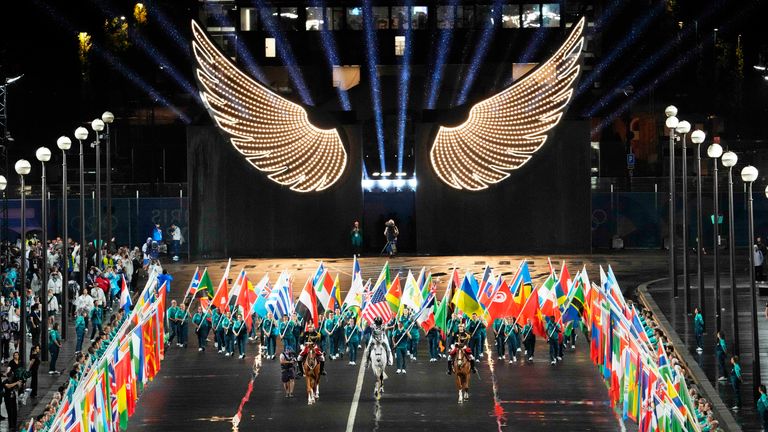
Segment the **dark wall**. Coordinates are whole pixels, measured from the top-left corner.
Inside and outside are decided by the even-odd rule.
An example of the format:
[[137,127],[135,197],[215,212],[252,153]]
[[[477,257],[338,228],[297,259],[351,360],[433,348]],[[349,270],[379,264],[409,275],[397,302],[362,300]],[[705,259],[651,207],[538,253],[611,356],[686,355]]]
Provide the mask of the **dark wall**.
[[193,257],[257,256],[345,256],[351,254],[349,231],[353,220],[362,217],[362,200],[359,131],[356,127],[345,127],[341,135],[346,135],[348,162],[345,172],[336,184],[324,192],[302,193],[294,192],[267,179],[266,175],[251,166],[213,126],[190,126],[187,133],[188,165],[188,179],[191,199],[190,216],[190,230],[191,252]]
[[429,160],[429,150],[435,131],[431,124],[422,124],[417,131],[417,159],[418,187],[416,199],[417,242],[419,254],[466,254],[544,252],[585,252],[590,250],[590,218],[591,210],[589,182],[589,124],[583,121],[564,121],[550,133],[549,139],[523,168],[513,171],[507,179],[483,191],[473,192],[456,190],[444,184],[433,172]]

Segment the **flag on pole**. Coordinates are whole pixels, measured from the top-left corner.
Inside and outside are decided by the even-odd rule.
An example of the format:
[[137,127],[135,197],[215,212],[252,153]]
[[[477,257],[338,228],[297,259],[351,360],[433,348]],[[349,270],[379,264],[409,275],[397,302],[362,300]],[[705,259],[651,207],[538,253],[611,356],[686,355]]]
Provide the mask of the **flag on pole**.
[[183,298],[182,303],[186,303],[185,302],[187,298],[191,293],[193,301],[198,288],[200,282],[200,278],[199,267],[195,267],[197,268],[193,274],[192,278]]
[[430,292],[420,306],[416,315],[416,320],[419,325],[425,332],[429,332],[435,325],[434,305],[435,305],[435,292]]
[[332,289],[333,291],[334,281],[327,269],[326,269],[319,279],[315,285],[316,295],[318,300],[318,304],[323,307],[324,310],[328,310],[330,304]]
[[568,295],[571,282],[569,273],[566,266],[565,260],[563,260],[560,276],[556,288],[557,302],[558,306],[562,306],[567,300]]
[[513,309],[514,303],[512,294],[506,282],[500,276],[497,280],[501,281],[492,298],[491,299],[487,309],[487,325],[491,325],[496,319],[514,316]]
[[418,310],[421,305],[423,300],[419,286],[410,269],[407,275],[405,286],[400,297],[400,302],[397,315],[401,316],[406,306],[407,307],[414,311]]
[[266,302],[267,309],[273,313],[273,315],[276,319],[280,319],[285,315],[289,315],[294,310],[294,306],[290,286],[288,275],[286,272],[283,272]]
[[466,273],[464,280],[454,296],[452,301],[459,310],[470,316],[475,313],[481,316],[484,312],[476,297],[478,289],[477,284],[477,280],[470,273]]
[[392,318],[394,314],[386,298],[386,288],[384,284],[379,284],[375,290],[370,300],[367,304],[361,315],[369,324],[373,323],[374,318],[381,317],[385,323]]
[[129,290],[125,289],[121,291],[120,303],[120,307],[126,312],[126,316],[129,314],[131,309],[132,303],[130,295]]
[[360,274],[353,274],[352,284],[342,303],[342,308],[346,307],[347,308],[355,307],[362,308],[362,299],[364,288],[362,278]]
[[402,295],[402,291],[400,285],[399,273],[394,279],[390,285],[385,284],[386,280],[380,279],[381,283],[378,280],[375,288],[377,291],[380,286],[384,287],[386,293],[385,297],[393,313],[398,312]]
[[210,300],[215,294],[215,289],[209,275],[207,267],[205,268],[201,276],[200,275],[200,280],[196,288],[194,295],[201,296],[207,296]]
[[313,322],[316,329],[318,325],[318,314],[317,303],[318,301],[315,289],[313,283],[312,284],[313,279],[309,278],[305,284],[299,297],[298,303],[304,306],[309,314]]
[[231,258],[228,263],[219,285],[214,295],[212,300],[211,305],[216,307],[221,313],[225,313],[229,298],[228,296],[229,292],[228,287],[228,275],[230,268],[231,262]]

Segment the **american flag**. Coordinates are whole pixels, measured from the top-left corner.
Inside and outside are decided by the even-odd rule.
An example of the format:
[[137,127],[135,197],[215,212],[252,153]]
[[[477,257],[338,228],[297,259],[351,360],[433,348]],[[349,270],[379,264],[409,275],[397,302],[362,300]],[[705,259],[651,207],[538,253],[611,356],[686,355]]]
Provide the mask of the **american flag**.
[[363,310],[362,317],[370,323],[377,317],[381,317],[385,322],[391,319],[393,315],[393,313],[386,300],[386,287],[382,284],[373,294],[370,301]]

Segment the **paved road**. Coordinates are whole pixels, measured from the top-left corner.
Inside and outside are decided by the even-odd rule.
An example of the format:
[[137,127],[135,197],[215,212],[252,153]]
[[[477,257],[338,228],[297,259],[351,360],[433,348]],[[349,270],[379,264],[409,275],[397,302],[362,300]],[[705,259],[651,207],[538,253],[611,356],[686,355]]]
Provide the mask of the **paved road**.
[[[576,351],[567,353],[564,362],[554,367],[549,364],[546,343],[538,341],[536,359],[532,364],[508,365],[485,357],[479,368],[481,377],[473,379],[469,403],[459,406],[452,377],[445,376],[445,362],[429,363],[426,357],[426,341],[420,345],[420,359],[408,364],[408,375],[397,375],[390,369],[385,393],[378,403],[372,397],[374,381],[369,370],[364,371],[361,394],[351,429],[347,429],[360,366],[349,366],[346,361],[327,361],[328,376],[321,383],[321,399],[315,406],[307,407],[303,381],[297,381],[296,399],[284,400],[276,359],[263,361],[248,401],[242,407],[241,431],[266,430],[392,431],[455,430],[483,431],[490,430],[539,431],[552,427],[566,430],[621,431],[622,426],[609,405],[607,390],[589,359],[587,345],[580,338]],[[233,431],[232,419],[249,387],[257,344],[250,342],[246,359],[227,358],[210,350],[199,354],[194,340],[186,350],[174,347],[169,350],[159,375],[141,397],[136,413],[130,420],[131,429],[174,431],[202,430],[217,431]],[[397,267],[403,269],[426,265],[436,273],[454,265],[478,271],[487,261],[501,271],[515,271],[519,257],[437,257],[431,258],[415,257],[399,260]],[[249,260],[237,263],[260,277],[266,270],[275,273],[283,268],[291,268],[298,273],[298,281],[307,276],[317,264],[310,260]],[[638,257],[591,257],[587,261],[577,257],[568,258],[568,264],[586,263],[593,277],[598,277],[594,263],[613,263],[621,282],[623,270],[631,269],[637,278],[647,270],[631,264]],[[374,277],[384,260],[363,262],[365,277]],[[189,279],[195,266],[179,266],[174,269],[177,281]],[[547,273],[545,259],[536,257],[532,270],[534,277]],[[328,263],[346,272],[351,267],[351,259]],[[210,263],[214,281],[221,275],[220,262]],[[175,285],[173,292],[183,294],[184,286]],[[634,285],[634,281],[627,280],[626,288]],[[350,282],[342,280],[342,286],[348,286]]]

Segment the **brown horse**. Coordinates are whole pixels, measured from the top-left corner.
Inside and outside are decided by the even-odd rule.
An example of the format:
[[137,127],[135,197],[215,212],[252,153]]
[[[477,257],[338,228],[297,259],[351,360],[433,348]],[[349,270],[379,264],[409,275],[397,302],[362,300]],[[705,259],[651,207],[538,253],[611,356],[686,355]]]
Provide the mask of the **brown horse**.
[[471,370],[471,365],[468,357],[463,348],[464,347],[458,347],[453,363],[452,371],[455,378],[456,387],[458,391],[458,402],[460,404],[469,399],[468,389],[469,389]]
[[303,365],[303,372],[306,380],[306,384],[308,399],[308,405],[314,404],[319,397],[320,364],[319,360],[316,355],[314,348],[314,344],[310,343],[308,347],[308,353]]

